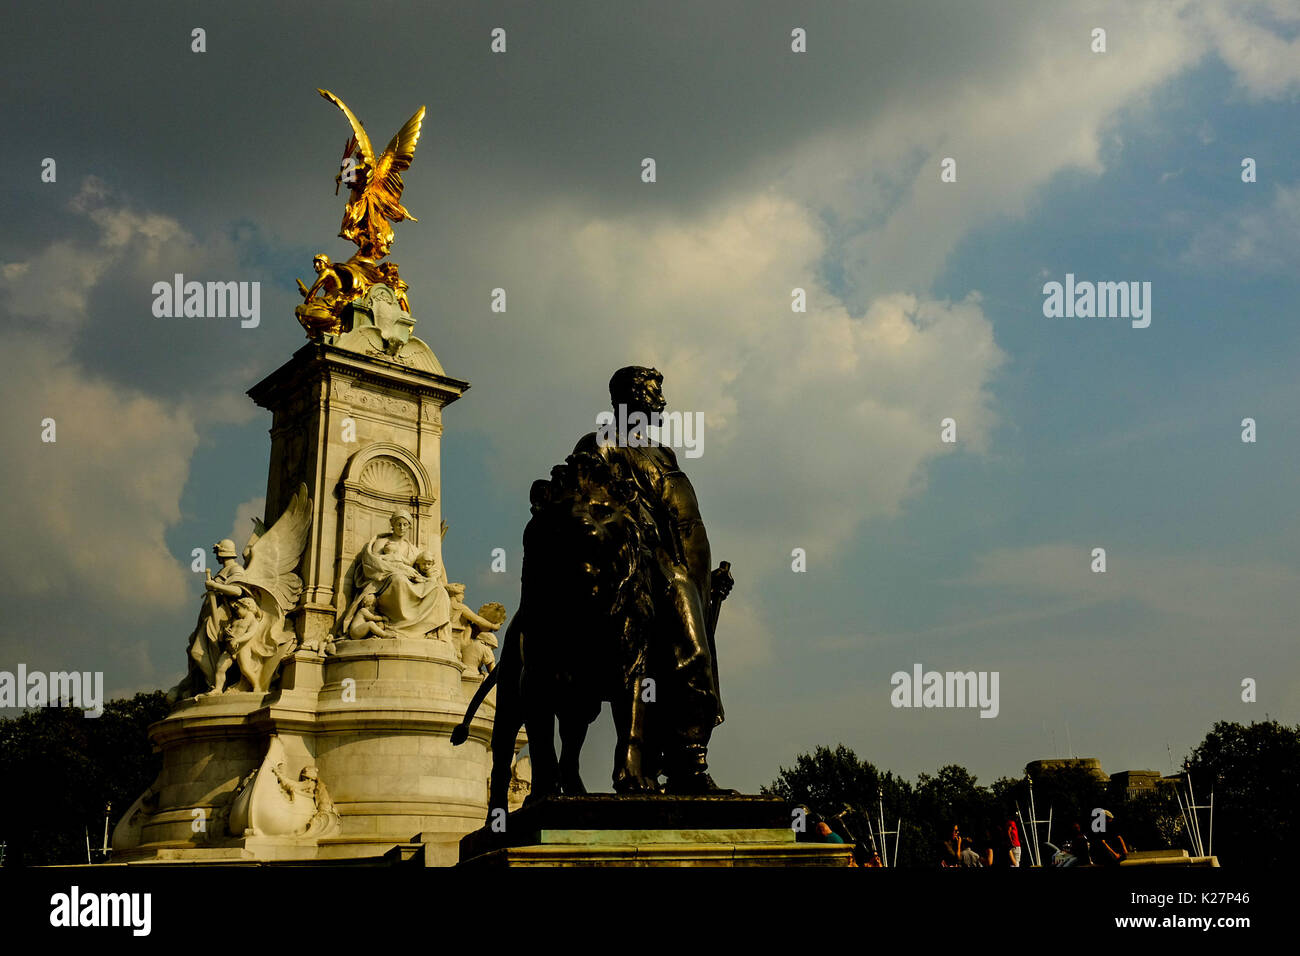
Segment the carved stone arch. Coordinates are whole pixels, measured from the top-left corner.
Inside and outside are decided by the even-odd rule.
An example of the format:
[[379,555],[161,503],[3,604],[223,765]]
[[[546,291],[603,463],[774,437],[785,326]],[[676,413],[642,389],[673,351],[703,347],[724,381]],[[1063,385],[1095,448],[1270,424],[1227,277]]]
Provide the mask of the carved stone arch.
[[436,499],[431,490],[433,486],[425,467],[410,451],[393,442],[375,442],[356,452],[345,465],[338,488],[340,516],[339,552],[337,556],[342,574],[340,597],[346,599],[351,591],[351,579],[357,555],[375,535],[388,532],[392,514],[402,508],[410,510],[413,520],[410,538],[424,548],[434,544],[440,529],[430,527]]
[[419,497],[416,479],[408,465],[393,457],[378,454],[368,460],[358,474],[357,480],[361,487],[378,496],[408,500]]
[[[405,467],[404,471],[414,481],[414,496],[420,498],[430,496],[431,481],[423,463],[408,450],[402,446],[392,442],[374,442],[357,451],[349,460],[345,466],[340,480],[345,489],[351,483],[360,484],[362,477],[372,465],[387,466],[390,470],[393,462]],[[401,497],[401,493],[393,494],[394,498]]]

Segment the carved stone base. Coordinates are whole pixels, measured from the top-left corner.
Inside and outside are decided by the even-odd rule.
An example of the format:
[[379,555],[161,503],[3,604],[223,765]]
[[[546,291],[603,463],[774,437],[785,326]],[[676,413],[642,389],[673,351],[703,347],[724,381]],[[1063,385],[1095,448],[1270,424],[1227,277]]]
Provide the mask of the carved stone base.
[[[286,673],[284,690],[274,695],[229,694],[186,701],[149,731],[164,767],[153,787],[132,807],[114,832],[113,862],[268,860],[339,860],[380,857],[399,844],[424,843],[426,861],[433,865],[454,865],[459,837],[479,825],[486,815],[486,783],[490,768],[490,738],[495,709],[491,696],[478,711],[465,744],[453,748],[449,739],[479,681],[465,670],[450,644],[440,640],[373,640],[340,642],[329,657],[299,650]],[[338,828],[314,837],[229,832],[228,823],[233,798],[242,781],[263,763],[273,734],[284,748],[284,776],[295,781],[304,767],[314,766],[340,819]]]

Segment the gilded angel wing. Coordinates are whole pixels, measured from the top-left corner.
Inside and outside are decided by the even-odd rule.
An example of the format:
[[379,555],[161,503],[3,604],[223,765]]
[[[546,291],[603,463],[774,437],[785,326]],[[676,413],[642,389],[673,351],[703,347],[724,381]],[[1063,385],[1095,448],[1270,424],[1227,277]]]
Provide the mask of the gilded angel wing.
[[273,594],[283,610],[288,611],[295,605],[302,588],[302,581],[294,571],[301,557],[310,527],[312,502],[308,496],[306,485],[302,483],[280,518],[252,544],[248,565],[235,583],[261,587]]
[[367,186],[372,181],[375,164],[375,157],[371,143],[362,124],[341,99],[328,90],[318,89],[318,93],[341,110],[348,120],[353,130],[358,147],[364,159],[367,178]]
[[[374,165],[374,174],[371,182],[384,189],[392,202],[396,203],[400,197],[403,189],[403,183],[399,172],[410,167],[419,140],[426,111],[426,107],[421,107],[394,136]],[[408,212],[406,218],[416,221]]]

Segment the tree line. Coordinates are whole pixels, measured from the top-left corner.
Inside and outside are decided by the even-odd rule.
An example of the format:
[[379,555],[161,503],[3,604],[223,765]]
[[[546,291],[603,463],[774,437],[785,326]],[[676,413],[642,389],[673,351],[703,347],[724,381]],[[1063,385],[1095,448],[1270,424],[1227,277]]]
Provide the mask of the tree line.
[[[805,806],[839,832],[867,843],[869,831],[880,827],[879,808],[883,801],[885,830],[899,829],[898,867],[938,867],[943,844],[956,824],[979,845],[982,840],[993,842],[1009,820],[1030,822],[1028,780],[1002,777],[983,787],[964,766],[948,764],[932,775],[921,773],[914,783],[878,768],[842,744],[799,755],[791,768],[780,768],[778,778],[762,791]],[[1204,804],[1214,790],[1213,852],[1225,867],[1279,866],[1300,832],[1295,810],[1300,797],[1300,729],[1269,720],[1248,724],[1217,722],[1184,763],[1194,785],[1197,803]],[[1053,843],[1062,844],[1072,823],[1079,822],[1090,839],[1096,835],[1091,828],[1098,807],[1110,811],[1128,846],[1137,850],[1190,849],[1184,812],[1179,805],[1176,786],[1165,784],[1131,796],[1116,791],[1083,767],[1068,766],[1040,771],[1032,780],[1034,802],[1041,820],[1051,811]],[[1208,837],[1208,814],[1203,810],[1200,820],[1202,838]]]

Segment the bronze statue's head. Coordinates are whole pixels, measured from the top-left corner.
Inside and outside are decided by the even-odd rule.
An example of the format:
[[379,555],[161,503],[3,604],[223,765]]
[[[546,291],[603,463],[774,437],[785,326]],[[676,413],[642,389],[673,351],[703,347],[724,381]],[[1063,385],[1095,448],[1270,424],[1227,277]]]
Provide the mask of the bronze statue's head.
[[322,272],[331,265],[331,261],[328,255],[322,253],[313,257],[313,268],[318,273]]
[[645,413],[652,424],[659,424],[659,415],[667,405],[662,394],[663,374],[656,369],[638,366],[630,366],[618,369],[611,378],[609,384],[611,400],[615,410],[621,405],[626,406],[629,412],[638,411]]
[[232,539],[222,539],[213,546],[213,551],[215,555],[219,560],[232,559],[238,556]]

